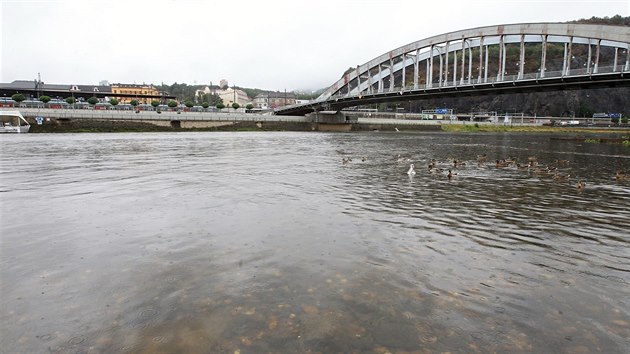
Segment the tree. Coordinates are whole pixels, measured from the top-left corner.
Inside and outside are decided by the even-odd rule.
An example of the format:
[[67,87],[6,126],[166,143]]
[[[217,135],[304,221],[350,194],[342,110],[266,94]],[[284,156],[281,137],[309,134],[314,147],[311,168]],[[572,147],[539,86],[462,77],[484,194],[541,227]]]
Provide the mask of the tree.
[[133,107],[137,106],[139,104],[138,100],[134,100],[136,99],[132,100],[131,99],[130,103]]
[[11,99],[19,103],[25,100],[25,96],[22,94],[18,93],[11,96]]
[[209,103],[207,102],[203,102],[202,105],[203,108],[205,109],[209,107]]
[[621,123],[624,124],[628,124],[628,119],[629,121],[628,117],[622,117],[621,119]]
[[66,103],[70,104],[74,104],[76,101],[74,97],[67,97],[65,100]]
[[220,110],[221,109],[225,108],[225,105],[221,102],[216,104],[216,108]]
[[250,103],[246,105],[246,109],[249,110],[253,109],[254,107],[254,105]]
[[185,106],[189,108],[193,107],[194,106],[194,102],[190,100],[188,100],[185,102]]
[[237,103],[237,102],[235,102],[232,104],[232,108],[236,110],[241,106]]
[[90,97],[87,101],[90,105],[96,105],[94,104],[98,103],[98,99],[97,98],[93,96],[94,97]]
[[156,107],[160,105],[160,102],[156,100],[152,100],[154,101],[151,101],[151,105],[154,107]]
[[39,97],[39,100],[44,103],[46,103],[50,101],[51,99],[51,97],[49,96],[43,95]]
[[177,102],[174,100],[169,100],[167,104],[169,106],[167,107],[173,108],[177,107]]
[[115,106],[119,104],[119,103],[118,99],[114,98],[113,98],[111,99],[110,99],[109,103],[113,106]]

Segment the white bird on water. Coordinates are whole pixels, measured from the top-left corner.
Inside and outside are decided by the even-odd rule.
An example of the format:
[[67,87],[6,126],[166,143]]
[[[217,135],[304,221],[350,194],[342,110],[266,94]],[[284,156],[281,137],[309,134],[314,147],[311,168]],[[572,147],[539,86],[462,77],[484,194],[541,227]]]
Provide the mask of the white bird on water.
[[408,170],[407,174],[411,176],[415,175],[416,174],[414,166],[414,164],[410,164],[409,170]]

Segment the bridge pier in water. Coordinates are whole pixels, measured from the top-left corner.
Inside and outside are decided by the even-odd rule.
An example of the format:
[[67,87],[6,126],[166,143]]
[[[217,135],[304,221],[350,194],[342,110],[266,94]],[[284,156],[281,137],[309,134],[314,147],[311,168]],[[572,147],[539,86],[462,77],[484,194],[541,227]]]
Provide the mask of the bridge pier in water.
[[315,123],[316,123],[318,131],[337,131],[341,132],[346,131],[352,131],[352,125],[358,123],[358,118],[354,116],[347,115],[340,111],[316,111],[305,116]]

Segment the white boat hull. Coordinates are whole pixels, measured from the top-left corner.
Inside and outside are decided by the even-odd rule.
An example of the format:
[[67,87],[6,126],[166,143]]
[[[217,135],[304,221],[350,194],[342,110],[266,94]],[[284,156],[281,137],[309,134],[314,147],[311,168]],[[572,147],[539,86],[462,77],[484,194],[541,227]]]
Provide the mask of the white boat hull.
[[30,130],[30,126],[0,126],[0,133],[26,133]]
[[8,111],[0,110],[0,133],[26,133],[30,130],[30,125],[27,121],[21,114],[19,111]]

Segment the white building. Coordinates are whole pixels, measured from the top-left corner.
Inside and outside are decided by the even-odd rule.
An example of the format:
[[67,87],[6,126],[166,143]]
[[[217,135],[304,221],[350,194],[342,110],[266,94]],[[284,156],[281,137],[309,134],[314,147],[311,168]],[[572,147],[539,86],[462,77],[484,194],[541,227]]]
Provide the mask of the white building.
[[216,92],[223,101],[224,105],[228,107],[234,103],[238,103],[241,107],[251,103],[251,100],[243,90],[231,88],[228,88],[224,90],[217,90]]

